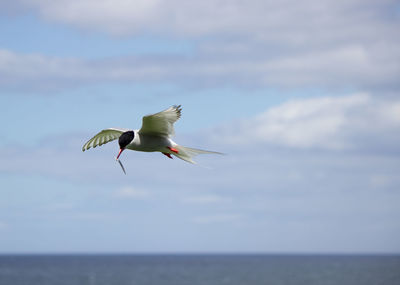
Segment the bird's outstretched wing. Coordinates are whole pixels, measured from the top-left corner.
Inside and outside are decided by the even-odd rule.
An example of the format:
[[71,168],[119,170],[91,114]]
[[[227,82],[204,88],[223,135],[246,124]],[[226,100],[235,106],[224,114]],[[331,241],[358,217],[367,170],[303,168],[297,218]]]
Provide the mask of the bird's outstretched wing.
[[113,128],[108,128],[110,129],[105,129],[100,132],[93,137],[83,145],[82,150],[83,151],[90,149],[91,147],[96,148],[94,147],[100,146],[104,144],[119,138],[121,134],[129,130],[125,129]]
[[144,134],[163,136],[169,137],[174,135],[174,129],[173,125],[181,116],[181,106],[180,105],[176,106],[173,106],[165,110],[155,114],[144,116],[142,122],[142,126],[138,133]]

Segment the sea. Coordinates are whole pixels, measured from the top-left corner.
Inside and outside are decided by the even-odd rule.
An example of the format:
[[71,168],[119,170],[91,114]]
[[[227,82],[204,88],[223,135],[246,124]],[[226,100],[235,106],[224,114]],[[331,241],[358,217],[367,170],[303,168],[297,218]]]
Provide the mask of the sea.
[[400,255],[260,255],[231,254],[227,255],[213,254],[186,254],[174,255],[170,254],[122,255],[107,254],[103,255],[39,255],[0,255],[0,285],[73,285],[77,284],[94,285],[123,285],[127,284],[150,285],[210,285],[217,284],[248,285],[287,284],[296,285],[329,284],[396,285],[400,285]]

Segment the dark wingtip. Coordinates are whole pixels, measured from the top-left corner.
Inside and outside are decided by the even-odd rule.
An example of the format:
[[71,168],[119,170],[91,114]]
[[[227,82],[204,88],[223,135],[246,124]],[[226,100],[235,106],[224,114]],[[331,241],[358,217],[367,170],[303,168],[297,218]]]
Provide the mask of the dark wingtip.
[[175,110],[178,116],[179,119],[181,117],[181,113],[182,109],[181,105],[173,105],[173,107]]

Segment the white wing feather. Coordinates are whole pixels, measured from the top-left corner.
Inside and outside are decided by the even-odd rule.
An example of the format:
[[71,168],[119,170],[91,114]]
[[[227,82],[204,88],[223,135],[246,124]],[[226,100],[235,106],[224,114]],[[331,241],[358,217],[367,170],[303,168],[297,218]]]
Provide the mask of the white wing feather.
[[83,151],[90,149],[91,147],[96,148],[94,147],[100,146],[104,144],[119,138],[121,134],[127,131],[128,131],[128,129],[108,128],[110,129],[105,129],[100,132],[93,137],[83,145],[82,150]]
[[173,106],[165,110],[155,114],[144,116],[142,122],[142,126],[138,133],[144,134],[163,136],[169,137],[174,135],[174,129],[173,125],[181,116],[181,106],[180,105],[176,106]]

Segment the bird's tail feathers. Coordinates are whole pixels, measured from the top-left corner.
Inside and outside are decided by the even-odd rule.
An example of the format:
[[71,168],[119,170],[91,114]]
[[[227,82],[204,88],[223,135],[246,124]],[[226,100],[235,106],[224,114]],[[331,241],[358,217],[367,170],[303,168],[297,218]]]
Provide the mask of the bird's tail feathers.
[[179,145],[176,145],[175,147],[178,151],[178,153],[172,153],[172,154],[181,159],[190,163],[195,164],[197,163],[193,161],[192,158],[200,154],[223,154],[223,153],[212,151],[198,149],[192,148],[187,147]]

